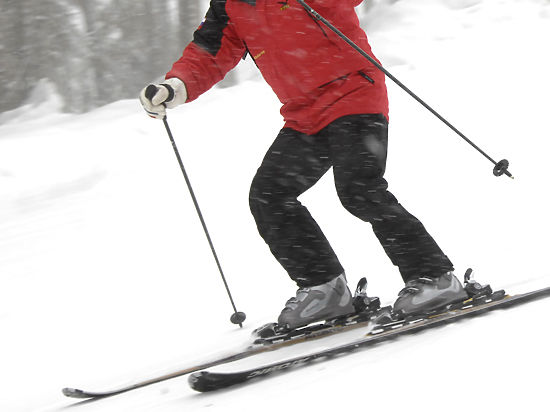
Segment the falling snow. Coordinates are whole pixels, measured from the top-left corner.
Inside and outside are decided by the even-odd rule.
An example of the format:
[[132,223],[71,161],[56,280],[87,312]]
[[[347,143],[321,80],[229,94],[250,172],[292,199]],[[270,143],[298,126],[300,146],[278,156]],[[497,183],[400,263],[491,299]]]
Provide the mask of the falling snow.
[[[58,113],[59,100],[48,84],[24,107],[2,115],[0,129],[0,363],[1,411],[58,411],[75,402],[61,396],[62,386],[101,389],[167,371],[242,344],[256,326],[274,320],[295,289],[261,240],[248,210],[248,188],[262,157],[282,125],[277,99],[260,79],[251,74],[250,62],[243,62],[241,86],[212,90],[194,102],[170,112],[170,123],[239,309],[249,315],[241,331],[229,322],[230,305],[162,124],[144,115],[137,100],[120,101],[80,116]],[[515,292],[550,284],[550,272],[545,264],[550,223],[541,212],[550,209],[547,181],[548,126],[550,3],[540,0],[516,1],[378,1],[361,17],[377,57],[393,73],[496,159],[507,157],[516,180],[492,176],[492,165],[390,82],[390,148],[386,175],[391,190],[412,213],[419,217],[453,261],[459,274],[473,266],[479,281]],[[543,301],[434,330],[232,390],[204,396],[190,390],[185,377],[98,402],[78,405],[73,411],[176,411],[189,410],[232,411],[338,409],[457,411],[470,407],[512,412],[533,404],[532,411],[545,409],[547,386],[539,371],[549,369],[547,318],[550,302]],[[300,198],[326,233],[345,268],[351,285],[368,275],[370,292],[390,304],[402,286],[398,271],[388,261],[368,225],[351,216],[339,203],[330,173]],[[339,343],[338,337],[248,359],[223,368],[243,367],[268,360],[283,359]]]

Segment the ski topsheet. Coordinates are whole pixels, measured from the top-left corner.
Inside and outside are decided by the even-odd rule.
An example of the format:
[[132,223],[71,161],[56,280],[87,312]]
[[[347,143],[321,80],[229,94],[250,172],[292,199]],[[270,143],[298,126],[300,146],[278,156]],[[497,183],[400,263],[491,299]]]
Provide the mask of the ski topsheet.
[[375,327],[363,338],[347,344],[282,361],[263,365],[249,370],[224,373],[218,373],[205,371],[193,373],[189,376],[189,383],[192,388],[201,392],[212,391],[243,383],[253,379],[267,376],[275,373],[297,368],[318,360],[328,359],[334,356],[343,354],[403,335],[443,325],[468,317],[472,317],[489,311],[513,306],[545,297],[550,296],[550,287],[511,296],[501,291],[495,292],[485,298],[481,301],[475,302],[471,299],[458,307],[454,308],[442,313],[427,316],[388,323]]

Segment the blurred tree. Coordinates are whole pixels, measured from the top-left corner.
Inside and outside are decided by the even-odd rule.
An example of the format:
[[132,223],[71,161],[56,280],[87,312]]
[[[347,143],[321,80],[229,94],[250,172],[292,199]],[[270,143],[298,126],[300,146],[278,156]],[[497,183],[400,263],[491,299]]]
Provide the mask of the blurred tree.
[[0,112],[16,108],[24,102],[40,79],[48,79],[57,89],[65,101],[65,110],[75,112],[84,111],[102,104],[125,98],[135,98],[142,87],[149,82],[160,79],[190,40],[208,5],[208,0],[31,0],[0,0],[1,9],[0,18],[0,83],[3,93],[0,103]]
[[12,109],[24,102],[41,79],[47,79],[54,84],[66,103],[66,108],[72,111],[82,111],[93,107],[95,86],[93,81],[81,82],[82,78],[92,78],[87,58],[90,54],[86,39],[86,26],[78,6],[72,2],[63,0],[43,0],[39,2],[28,0],[1,0],[2,8],[0,30],[1,37],[2,63],[0,74],[0,82],[4,95],[0,103],[0,111]]
[[102,102],[99,96],[99,86],[98,69],[100,66],[99,62],[100,58],[98,43],[95,40],[96,34],[98,30],[98,24],[97,7],[94,6],[94,3],[88,0],[78,0],[77,4],[79,5],[84,26],[83,31],[84,33],[82,46],[85,51],[85,57],[89,70],[89,79],[85,79],[90,83],[90,106],[94,107]]
[[78,8],[72,2],[61,0],[43,0],[39,2],[28,0],[18,0],[19,6],[23,8],[24,17],[23,21],[24,43],[21,49],[26,69],[22,80],[27,88],[31,88],[39,79],[46,78],[54,83],[66,102],[66,108],[78,111],[92,108],[94,85],[81,79],[90,78],[90,67],[86,58],[88,51],[84,46],[86,37],[85,26]]
[[191,41],[194,32],[201,22],[203,11],[203,6],[200,1],[180,0],[178,1],[179,29],[179,37],[178,45],[181,50]]
[[22,81],[26,67],[24,63],[23,49],[24,45],[23,16],[21,7],[16,7],[20,0],[0,0],[0,59],[1,63],[0,68],[0,84],[2,88],[2,97],[0,100],[0,111],[4,111],[19,106],[23,101],[25,97],[25,88]]

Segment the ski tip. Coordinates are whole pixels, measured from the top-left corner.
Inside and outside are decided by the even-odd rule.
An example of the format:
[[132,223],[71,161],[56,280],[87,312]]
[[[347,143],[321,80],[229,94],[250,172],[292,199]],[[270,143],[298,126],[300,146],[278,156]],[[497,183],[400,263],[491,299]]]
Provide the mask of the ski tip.
[[192,373],[188,378],[188,382],[191,388],[199,392],[206,392],[216,389],[211,387],[210,382],[208,378],[209,372],[204,371],[200,372]]
[[251,371],[246,371],[230,373],[222,373],[203,371],[190,374],[188,378],[188,382],[191,388],[199,392],[208,392],[226,388],[238,384],[242,383],[252,378],[258,374],[252,373],[248,373]]
[[68,397],[75,398],[84,399],[89,398],[89,396],[85,394],[85,392],[79,389],[71,388],[63,388],[62,391],[63,394]]

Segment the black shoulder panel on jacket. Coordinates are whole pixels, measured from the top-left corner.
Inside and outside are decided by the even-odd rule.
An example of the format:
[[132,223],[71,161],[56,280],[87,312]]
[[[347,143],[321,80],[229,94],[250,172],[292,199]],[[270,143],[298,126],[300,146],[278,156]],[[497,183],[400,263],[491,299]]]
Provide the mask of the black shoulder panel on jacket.
[[220,49],[223,36],[223,31],[228,24],[229,18],[226,12],[226,0],[211,0],[209,10],[208,10],[204,21],[201,25],[195,32],[193,42],[211,54],[216,55]]

